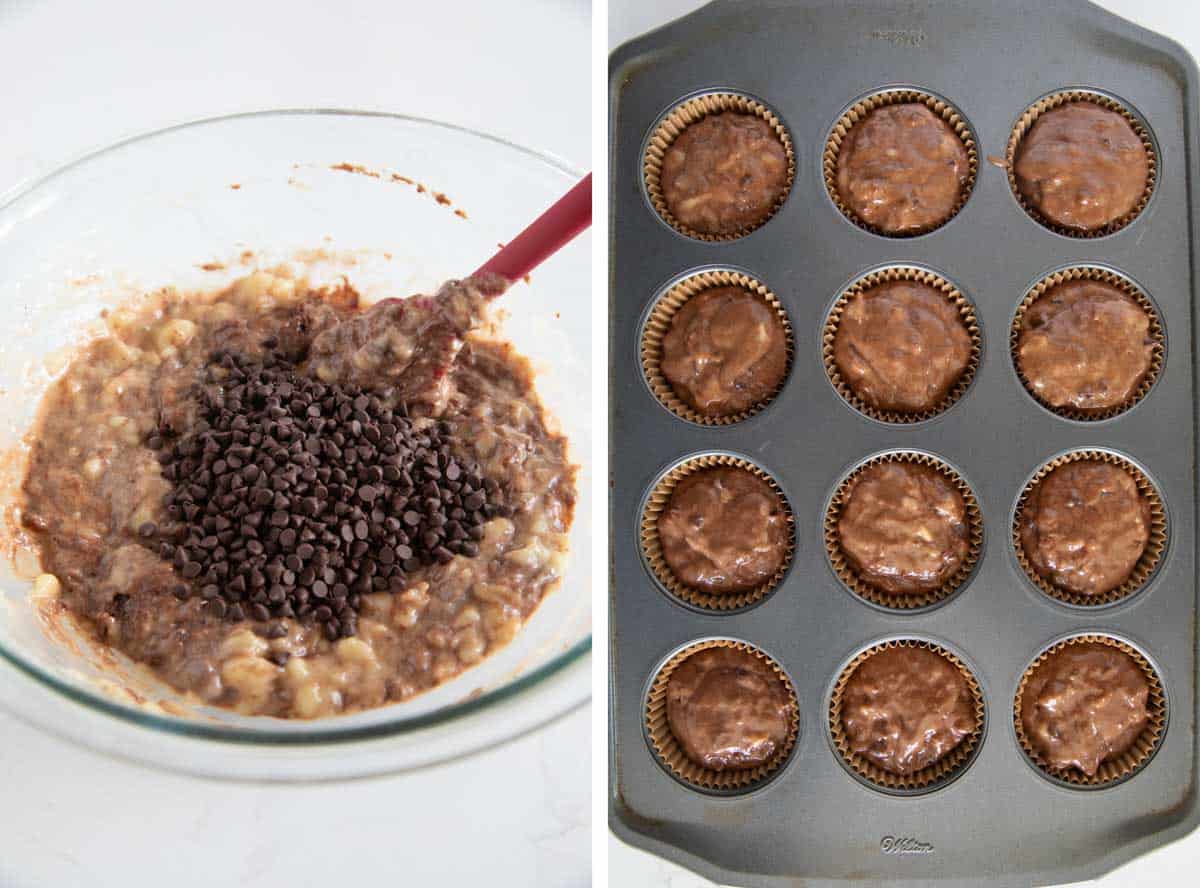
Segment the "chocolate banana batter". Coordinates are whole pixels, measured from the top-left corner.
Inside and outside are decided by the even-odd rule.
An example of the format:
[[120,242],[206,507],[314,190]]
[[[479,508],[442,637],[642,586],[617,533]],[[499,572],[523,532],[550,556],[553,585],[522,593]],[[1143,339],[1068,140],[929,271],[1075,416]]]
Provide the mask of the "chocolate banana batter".
[[859,398],[875,409],[903,413],[919,413],[939,406],[968,367],[973,343],[957,307],[939,290],[923,282],[898,280],[882,283],[853,294],[847,299],[834,339],[834,360],[841,377]]
[[886,105],[870,111],[849,130],[837,155],[836,186],[841,200],[859,220],[887,234],[913,234],[941,224],[950,218],[962,198],[970,173],[967,148],[949,124],[921,102]]
[[1053,469],[1032,490],[1023,509],[1021,539],[1025,554],[1036,571],[1055,585],[1081,595],[1103,595],[1127,581],[1143,554],[1150,535],[1151,507],[1128,471],[1116,465],[1096,460],[1076,460]]
[[934,591],[947,583],[959,569],[968,553],[968,531],[965,506],[960,490],[944,475],[931,467],[909,462],[883,462],[867,467],[854,479],[837,524],[841,548],[858,576],[867,584],[890,594],[911,594]]
[[786,334],[778,312],[761,297],[740,287],[730,286],[706,290],[689,299],[674,316],[662,345],[661,370],[677,396],[703,416],[717,417],[733,415],[753,407],[772,395],[778,388],[787,370]]
[[974,699],[962,672],[946,658],[928,649],[915,647],[897,647],[875,653],[862,662],[847,681],[842,698],[842,723],[852,751],[867,758],[884,770],[897,775],[913,774],[937,762],[959,746],[976,728]]
[[1134,210],[1146,190],[1149,168],[1146,147],[1124,115],[1092,101],[1081,100],[1068,103],[1041,114],[1020,141],[1015,158],[1014,171],[1019,191],[1047,220],[1061,226],[1082,231],[1094,231],[1120,220]]
[[789,736],[793,704],[790,693],[773,669],[752,653],[729,647],[718,647],[704,650],[690,656],[674,670],[668,682],[667,713],[670,730],[689,759],[697,765],[716,771],[749,769],[771,761]]
[[1150,371],[1154,345],[1148,314],[1133,298],[1112,284],[1094,280],[1075,280],[1056,285],[1036,300],[1025,312],[1017,342],[1017,364],[1034,395],[1051,406],[1085,412],[1100,412],[1124,404],[1134,396]]
[[1149,682],[1141,668],[1127,653],[1111,645],[1093,642],[1082,642],[1064,646],[1035,667],[1022,695],[1020,714],[1027,737],[1037,752],[1056,770],[1076,768],[1091,776],[1096,774],[1101,764],[1118,757],[1131,748],[1148,723]]
[[789,527],[781,498],[764,479],[741,467],[720,466],[695,472],[680,480],[658,519],[658,531],[664,559],[674,575],[687,586],[713,593],[738,592],[755,588],[771,579],[784,563],[787,554]]
[[[183,294],[169,289],[107,312],[107,333],[87,341],[45,396],[29,440],[29,464],[22,488],[22,518],[37,546],[45,585],[61,590],[54,612],[91,630],[99,642],[144,664],[169,684],[206,704],[281,718],[320,718],[401,701],[449,680],[511,641],[562,575],[575,497],[575,471],[534,390],[532,368],[507,344],[468,335],[502,285],[488,278],[449,283],[439,294],[362,306],[353,288],[313,288],[291,274],[259,271],[216,292]],[[302,367],[306,382],[280,382],[283,367]],[[167,433],[186,449],[183,461],[172,458]],[[343,388],[360,384],[368,390],[347,404]],[[442,558],[416,557],[440,540]],[[420,478],[405,477],[423,451]],[[262,570],[245,553],[271,560]],[[424,521],[429,538],[415,537]],[[445,507],[459,497],[459,513]]]
[[787,188],[788,163],[785,149],[779,137],[766,121],[754,114],[724,112],[707,116],[688,126],[667,149],[662,162],[661,181],[663,198],[671,214],[685,227],[706,234],[734,234],[761,224],[773,211]]

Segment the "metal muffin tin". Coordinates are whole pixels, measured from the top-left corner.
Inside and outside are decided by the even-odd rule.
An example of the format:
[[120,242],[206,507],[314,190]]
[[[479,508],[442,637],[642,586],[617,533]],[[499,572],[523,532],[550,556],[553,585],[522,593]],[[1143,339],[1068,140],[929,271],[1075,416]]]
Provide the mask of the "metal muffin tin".
[[[610,825],[622,839],[728,884],[774,886],[869,883],[1022,885],[1091,879],[1197,825],[1196,304],[1200,198],[1194,193],[1200,92],[1195,64],[1181,47],[1079,0],[1046,5],[1036,0],[964,4],[947,0],[720,1],[618,49],[611,58],[611,652]],[[872,607],[848,594],[826,564],[821,526],[826,501],[847,470],[872,453],[912,449],[934,453],[968,477],[984,514],[985,551],[968,587],[941,606],[910,614]],[[889,262],[933,267],[971,294],[984,334],[982,362],[970,389],[952,409],[923,423],[886,425],[855,412],[829,385],[821,360],[820,333],[829,305],[846,281]],[[827,692],[842,664],[864,646],[892,637],[935,638],[968,658],[983,689],[989,727],[974,761],[956,780],[929,793],[899,797],[864,785],[848,773],[826,740]],[[797,518],[795,561],[780,588],[759,604],[726,615],[690,609],[663,592],[643,563],[638,536],[641,502],[659,474],[685,456],[715,451],[739,454],[777,477]],[[1111,447],[1143,465],[1166,499],[1170,536],[1163,562],[1144,590],[1107,608],[1073,608],[1048,598],[1024,577],[1011,547],[1012,510],[1026,480],[1042,463],[1065,450]],[[639,361],[640,321],[657,292],[684,272],[710,267],[742,269],[775,292],[792,318],[796,352],[790,378],[769,408],[731,427],[703,427],[673,416],[648,390]],[[1146,398],[1116,418],[1095,422],[1064,420],[1034,402],[1016,377],[1007,342],[1012,313],[1033,282],[1054,269],[1075,263],[1108,265],[1138,281],[1160,310],[1170,343],[1161,377]],[[697,791],[667,774],[646,745],[644,721],[647,686],[663,659],[687,643],[717,636],[749,641],[776,659],[796,683],[802,729],[788,765],[760,789],[724,797]],[[1024,669],[1041,650],[1066,634],[1108,633],[1146,652],[1165,685],[1170,710],[1164,740],[1147,766],[1109,789],[1080,789],[1049,779],[1026,760],[1012,728],[1013,697]],[[973,192],[958,216],[930,234],[890,239],[867,232],[842,216],[826,193],[820,162],[829,130],[846,106],[866,93],[898,85],[925,89],[954,103],[976,134],[982,163]],[[1153,197],[1138,219],[1109,237],[1071,238],[1050,232],[1024,213],[989,156],[1002,157],[1013,125],[1029,105],[1049,92],[1084,87],[1117,96],[1145,119],[1159,150],[1159,176]],[[656,216],[642,186],[642,152],[655,122],[680,101],[704,91],[743,91],[776,110],[793,139],[798,169],[788,200],[768,222],[741,239],[710,244],[680,235]]]

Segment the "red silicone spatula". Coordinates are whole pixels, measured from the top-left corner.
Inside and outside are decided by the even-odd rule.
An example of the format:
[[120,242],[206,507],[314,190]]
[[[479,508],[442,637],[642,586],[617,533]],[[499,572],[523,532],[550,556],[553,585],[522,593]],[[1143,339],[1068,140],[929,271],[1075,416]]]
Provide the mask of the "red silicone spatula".
[[541,215],[475,272],[493,272],[512,282],[520,280],[542,262],[591,225],[592,218],[591,195],[592,175],[589,173]]
[[[591,174],[586,176],[474,273],[492,273],[504,281],[473,282],[469,280],[447,282],[435,295],[381,300],[361,316],[333,325],[316,336],[309,349],[309,366],[336,362],[338,354],[370,347],[375,339],[386,338],[376,346],[386,352],[396,351],[396,341],[406,342],[406,358],[388,365],[386,382],[406,403],[438,402],[446,396],[448,373],[468,333],[483,319],[484,304],[502,293],[507,285],[519,280],[591,224]],[[374,367],[360,385],[379,384],[382,371]]]

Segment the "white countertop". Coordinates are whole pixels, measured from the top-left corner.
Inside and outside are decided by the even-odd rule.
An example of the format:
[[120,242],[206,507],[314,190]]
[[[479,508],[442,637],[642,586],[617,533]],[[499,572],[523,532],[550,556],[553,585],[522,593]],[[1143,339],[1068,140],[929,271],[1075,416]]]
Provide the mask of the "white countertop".
[[[215,0],[201,4],[124,0],[61,2],[57,0],[0,0],[0,83],[4,84],[4,137],[0,141],[0,191],[123,136],[199,116],[260,108],[337,106],[396,111],[452,121],[556,154],[579,167],[590,167],[590,7],[587,0],[530,0],[509,4],[452,0],[416,3],[342,1],[335,4]],[[412,774],[344,783],[285,787],[204,781],[138,768],[59,742],[0,712],[0,888],[138,888],[142,886],[409,885],[584,886],[590,879],[590,720],[587,706],[534,733],[492,751]]]
[[[1183,839],[1130,862],[1099,881],[1087,883],[1105,888],[1138,888],[1153,884],[1166,887],[1197,884],[1196,870],[1200,863],[1200,830]],[[713,888],[713,883],[683,868],[626,845],[609,834],[609,884],[628,888]],[[1200,9],[1193,0],[1099,0],[1098,4],[1145,27],[1167,35],[1183,44],[1195,58],[1200,59]],[[655,0],[654,4],[639,0],[609,0],[609,45],[611,49],[647,31],[687,14],[705,4],[706,0]]]

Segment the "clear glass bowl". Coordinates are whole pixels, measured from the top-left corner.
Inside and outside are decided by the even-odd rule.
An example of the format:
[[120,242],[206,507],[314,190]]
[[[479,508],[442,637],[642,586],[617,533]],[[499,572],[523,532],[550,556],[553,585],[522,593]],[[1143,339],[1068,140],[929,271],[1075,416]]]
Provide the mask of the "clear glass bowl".
[[[443,280],[468,274],[570,186],[580,173],[551,157],[470,130],[397,115],[302,109],[237,115],[185,124],[118,143],[13,191],[0,204],[0,348],[0,445],[0,491],[8,507],[20,481],[20,442],[35,414],[38,400],[71,346],[96,327],[101,310],[133,294],[169,284],[185,289],[213,287],[260,267],[306,258],[319,279],[345,274],[369,298],[431,291]],[[50,630],[31,599],[29,558],[5,559],[0,568],[0,705],[29,722],[88,746],[149,764],[213,776],[276,780],[341,778],[421,766],[480,749],[532,729],[588,700],[590,665],[590,248],[585,235],[504,296],[505,333],[540,371],[538,390],[570,439],[573,459],[582,469],[567,574],[510,645],[440,688],[402,704],[319,721],[288,721],[182,706],[178,694],[126,660],[105,668],[100,651],[81,637]],[[358,165],[356,172],[330,169],[337,164]]]

